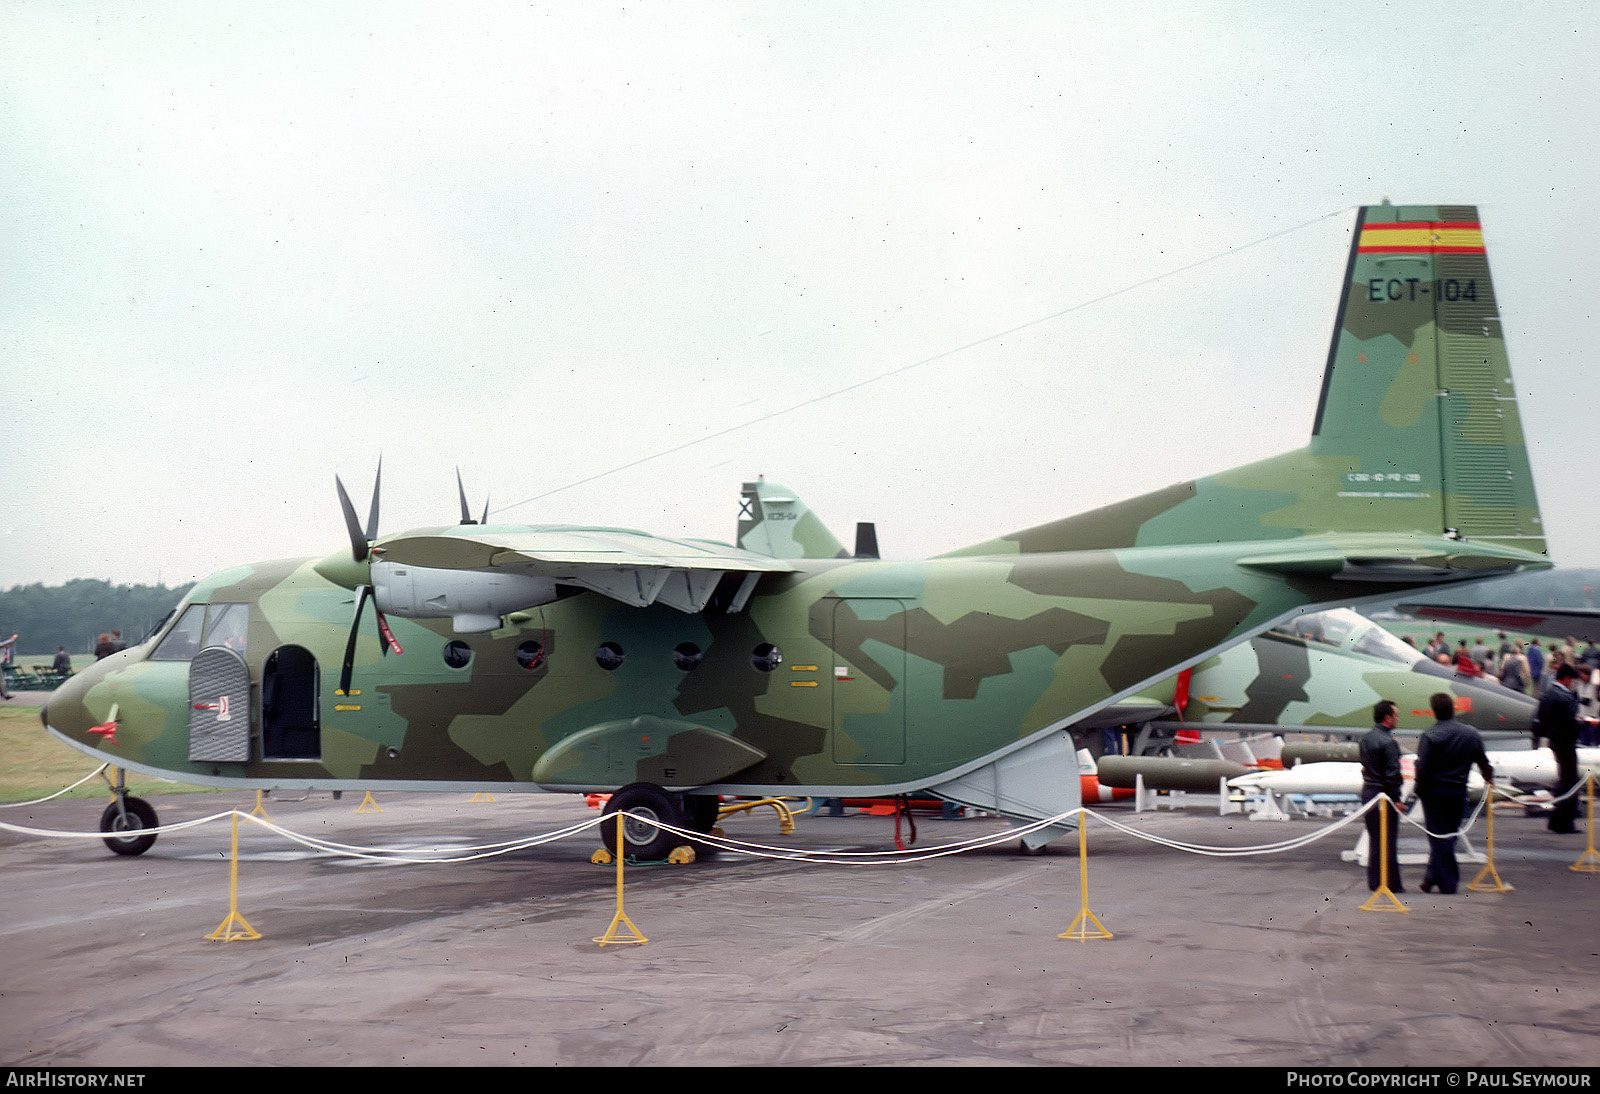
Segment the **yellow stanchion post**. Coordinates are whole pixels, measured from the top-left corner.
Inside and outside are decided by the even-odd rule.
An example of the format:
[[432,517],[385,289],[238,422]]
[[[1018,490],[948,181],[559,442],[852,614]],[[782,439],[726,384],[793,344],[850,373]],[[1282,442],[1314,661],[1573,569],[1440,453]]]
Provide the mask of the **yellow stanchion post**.
[[1485,792],[1487,796],[1484,812],[1486,816],[1486,863],[1472,882],[1467,885],[1468,891],[1514,892],[1514,887],[1501,881],[1494,864],[1494,818],[1493,797],[1495,792],[1493,786],[1485,786]]
[[249,815],[258,817],[270,821],[271,819],[264,807],[264,791],[257,789],[256,796],[255,806]]
[[1594,791],[1595,777],[1594,772],[1588,770],[1585,774],[1586,800],[1585,820],[1586,840],[1586,848],[1579,858],[1569,869],[1575,872],[1586,872],[1591,873],[1600,872],[1600,854],[1597,854],[1594,841],[1595,816],[1594,811]]
[[1067,931],[1057,936],[1061,939],[1085,941],[1091,938],[1110,940],[1114,937],[1103,925],[1090,909],[1088,901],[1086,831],[1087,811],[1080,810],[1078,821],[1079,827],[1079,845],[1081,910]]
[[373,798],[370,791],[367,791],[363,800],[358,807],[356,813],[361,813],[374,812],[381,813],[382,809]]
[[230,912],[217,929],[205,938],[209,940],[228,942],[242,940],[258,940],[262,937],[238,911],[237,890],[238,868],[238,812],[234,811],[232,818],[232,827],[230,865]]
[[1379,834],[1378,847],[1369,846],[1368,855],[1379,855],[1380,871],[1379,886],[1358,910],[1364,911],[1387,911],[1409,913],[1410,909],[1400,901],[1390,888],[1388,874],[1389,859],[1388,850],[1389,843],[1388,832],[1389,800],[1386,795],[1375,806],[1379,811]]
[[[623,908],[623,884],[625,849],[624,824],[625,811],[618,809],[617,814],[616,893],[617,899],[616,912],[605,934],[592,940],[600,946],[612,944],[644,944],[648,941],[626,915]],[[624,924],[632,937],[619,936],[619,930]]]

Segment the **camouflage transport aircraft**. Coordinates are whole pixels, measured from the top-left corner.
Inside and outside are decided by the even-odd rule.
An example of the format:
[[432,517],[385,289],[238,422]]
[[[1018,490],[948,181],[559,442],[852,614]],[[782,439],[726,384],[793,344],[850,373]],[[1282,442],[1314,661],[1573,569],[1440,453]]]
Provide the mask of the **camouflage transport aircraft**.
[[[855,558],[773,483],[750,487],[736,547],[619,529],[467,523],[377,537],[376,498],[366,526],[342,496],[351,545],[324,558],[237,566],[200,582],[147,642],[101,661],[59,688],[41,714],[50,732],[100,761],[181,781],[242,788],[612,791],[610,807],[704,831],[714,818],[716,794],[886,795],[923,789],[1022,821],[1054,817],[1078,804],[1077,759],[1068,728],[1304,610],[1549,565],[1476,209],[1472,206],[1382,206],[1360,210],[1310,444],[1302,449],[917,562]],[[135,854],[149,846],[153,809],[120,791],[101,821],[113,850]],[[641,821],[625,835],[635,856],[655,859],[677,841]],[[378,632],[362,622],[370,599]]]

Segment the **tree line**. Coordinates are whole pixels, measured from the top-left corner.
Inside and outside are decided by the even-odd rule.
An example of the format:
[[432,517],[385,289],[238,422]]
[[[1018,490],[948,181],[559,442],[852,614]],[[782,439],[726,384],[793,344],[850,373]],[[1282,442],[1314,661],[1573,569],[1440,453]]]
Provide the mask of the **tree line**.
[[143,639],[193,586],[193,582],[172,589],[163,585],[115,585],[99,579],[74,579],[60,586],[20,585],[0,592],[0,638],[18,634],[17,653],[27,655],[53,654],[58,646],[64,646],[70,654],[92,653],[98,636],[119,629],[129,646]]
[[1458,588],[1414,591],[1401,598],[1443,604],[1447,603],[1465,606],[1537,607],[1551,608],[1594,608],[1596,594],[1600,592],[1600,569],[1567,567],[1534,572],[1474,583]]

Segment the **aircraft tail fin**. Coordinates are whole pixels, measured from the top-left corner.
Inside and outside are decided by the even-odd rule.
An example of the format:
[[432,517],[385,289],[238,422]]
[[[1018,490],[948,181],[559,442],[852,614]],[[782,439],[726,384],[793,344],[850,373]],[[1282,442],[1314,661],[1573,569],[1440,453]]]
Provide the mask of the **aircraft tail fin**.
[[744,550],[780,559],[818,559],[850,557],[850,552],[792,490],[759,477],[756,481],[743,484],[741,495],[741,509],[736,542]]
[[1472,206],[1363,206],[1358,217],[1310,445],[1303,449],[964,549],[955,554],[1016,553],[1318,537],[1347,545],[1312,559],[1303,549],[1257,560],[1265,568],[1314,570],[1334,565],[1334,556],[1365,536],[1404,534],[1463,540],[1528,564],[1542,561],[1546,547],[1477,210]]

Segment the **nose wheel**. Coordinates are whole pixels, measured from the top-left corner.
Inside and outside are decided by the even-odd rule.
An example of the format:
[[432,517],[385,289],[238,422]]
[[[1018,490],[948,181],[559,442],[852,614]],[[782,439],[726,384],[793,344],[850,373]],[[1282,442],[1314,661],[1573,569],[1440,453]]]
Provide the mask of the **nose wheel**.
[[100,830],[108,835],[103,840],[109,849],[119,855],[136,856],[146,852],[157,840],[156,834],[145,830],[160,827],[155,809],[142,799],[124,794],[110,804],[100,818]]
[[160,827],[156,812],[148,802],[127,793],[125,768],[112,768],[114,775],[101,771],[114,799],[102,814],[100,821],[100,831],[107,834],[104,842],[110,850],[119,855],[136,856],[145,853],[155,843],[157,836],[152,830]]

